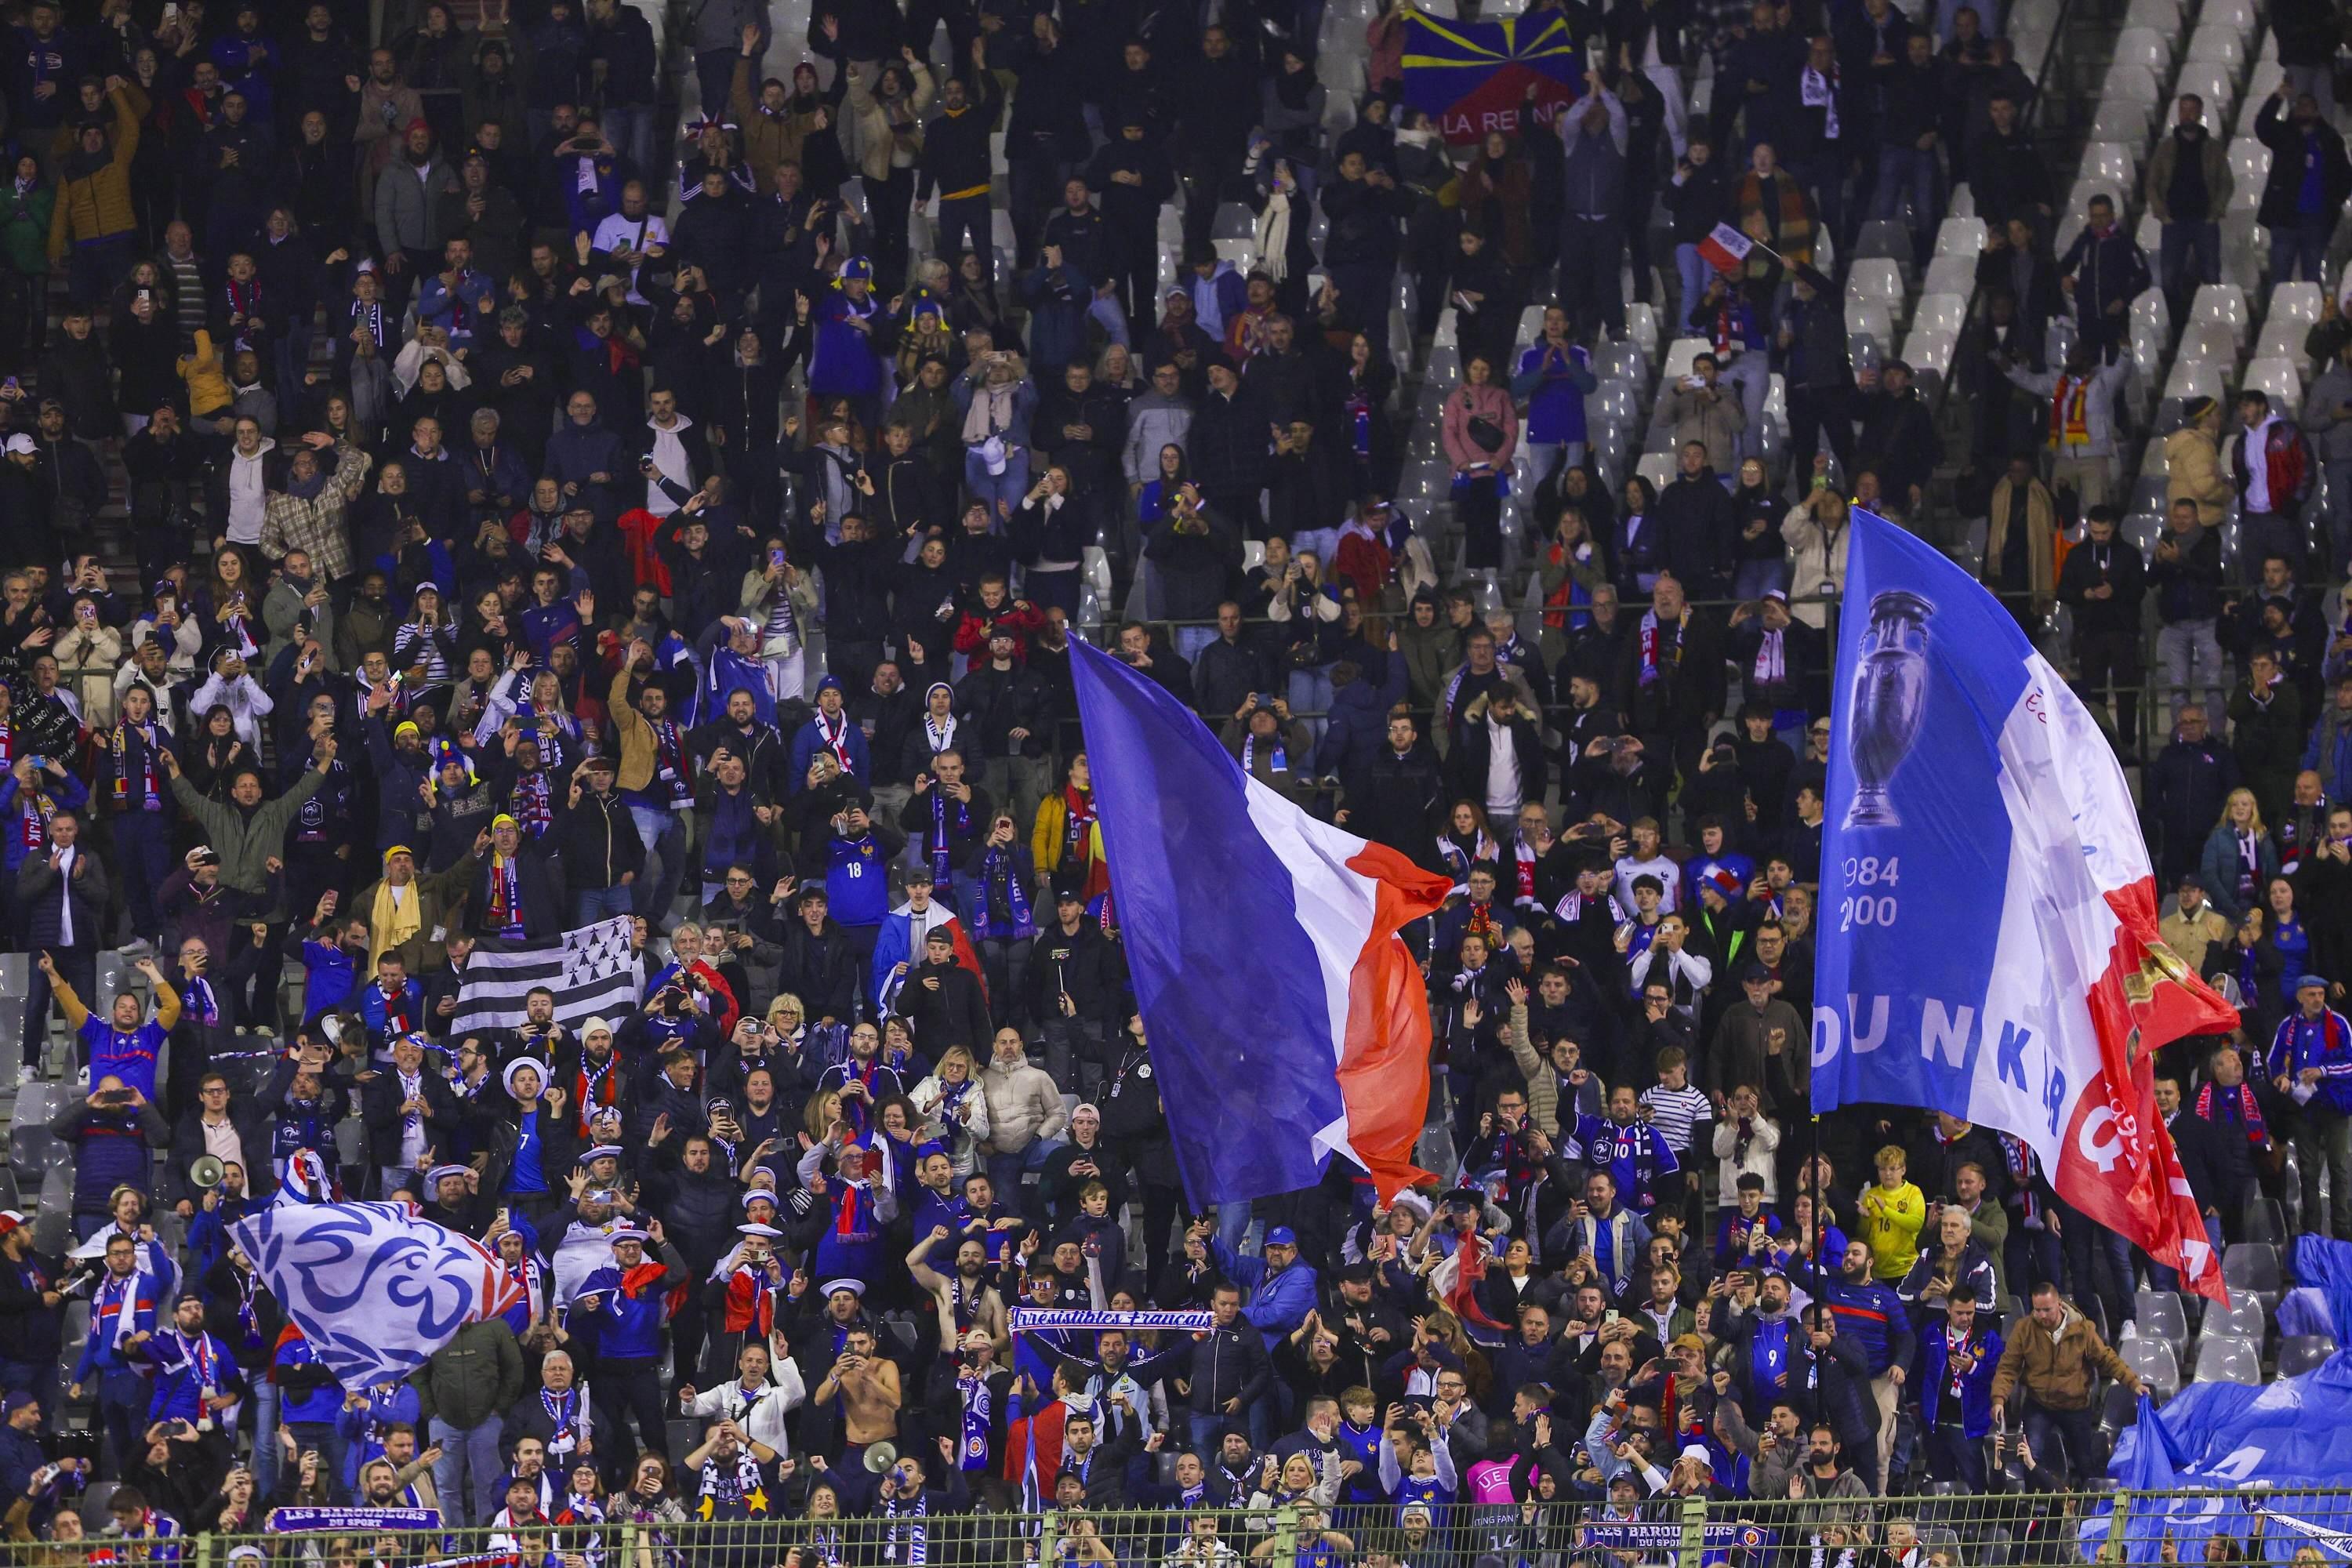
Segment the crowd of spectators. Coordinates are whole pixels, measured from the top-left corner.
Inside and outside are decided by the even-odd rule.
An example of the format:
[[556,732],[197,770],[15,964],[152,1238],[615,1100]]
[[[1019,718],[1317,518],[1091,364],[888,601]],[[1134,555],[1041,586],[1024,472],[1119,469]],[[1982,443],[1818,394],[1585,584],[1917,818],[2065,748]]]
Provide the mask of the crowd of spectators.
[[[2104,1473],[2103,1394],[2140,1384],[2109,1343],[2167,1271],[2059,1198],[2018,1138],[1916,1110],[1808,1106],[1815,931],[1844,889],[1822,859],[1831,646],[1853,505],[1934,531],[1955,512],[1943,425],[1899,360],[1853,357],[1841,280],[1864,222],[1904,224],[1924,258],[1959,180],[1991,233],[1967,450],[1983,491],[1983,576],[2034,630],[2063,602],[2079,679],[2136,745],[2143,599],[2153,595],[2175,731],[2144,775],[2170,944],[2241,1005],[2243,1030],[2165,1052],[2158,1096],[2217,1245],[2259,1191],[2352,1239],[2352,666],[2314,593],[2352,553],[2352,368],[2316,381],[2307,437],[2259,396],[2189,409],[2152,560],[2116,537],[2121,314],[2150,270],[2109,205],[2054,256],[2053,182],[1996,5],[1555,0],[1592,68],[1566,110],[1457,144],[1402,99],[1403,10],[1370,18],[1361,100],[1333,103],[1322,0],[817,3],[800,59],[751,0],[706,0],[657,34],[629,0],[520,0],[480,26],[445,0],[184,3],[15,9],[3,82],[15,169],[0,197],[0,851],[23,980],[17,1130],[55,1140],[68,1211],[0,1212],[0,1499],[37,1562],[258,1527],[272,1507],[418,1507],[580,1568],[606,1524],[684,1553],[689,1520],[773,1520],[776,1563],[925,1562],[973,1511],[1059,1509],[1063,1559],[1213,1564],[1267,1554],[1280,1513],[1305,1563],[1569,1562],[1577,1519],[1677,1520],[1676,1499],[1803,1500],[1823,1560],[1930,1563],[1894,1493],[2060,1489]],[[1192,1211],[1128,974],[1070,674],[1072,639],[1098,628],[1272,789],[1455,879],[1446,908],[1406,933],[1429,978],[1432,1185],[1381,1200],[1340,1166],[1317,1189]],[[461,1331],[405,1384],[342,1387],[228,1228],[264,1205],[399,1197],[495,1250],[522,1304]],[[479,948],[626,918],[647,979],[632,1006],[579,1020],[541,989],[518,1027],[453,1027]],[[1661,488],[1597,451],[1586,405],[1636,301],[1708,346],[1663,399],[1676,473]],[[2150,173],[2168,289],[2191,281],[2227,174],[2189,116]],[[2276,226],[2300,236],[2352,187],[2341,142],[2305,92],[2270,116],[2313,160]],[[1206,1329],[1011,1332],[1020,1307],[1206,1310]],[[1461,368],[1436,429],[1406,428],[1420,351],[1444,320]],[[1400,496],[1414,442],[1444,453],[1443,493]],[[1727,275],[1700,247],[1719,223],[1760,243]],[[2245,595],[2224,597],[2221,520],[2235,509]],[[2330,528],[2311,551],[2302,512],[2326,469]],[[1142,1534],[1088,1522],[1128,1508],[1168,1513]],[[704,115],[667,135],[677,82]],[[1248,213],[1245,267],[1219,208]]]

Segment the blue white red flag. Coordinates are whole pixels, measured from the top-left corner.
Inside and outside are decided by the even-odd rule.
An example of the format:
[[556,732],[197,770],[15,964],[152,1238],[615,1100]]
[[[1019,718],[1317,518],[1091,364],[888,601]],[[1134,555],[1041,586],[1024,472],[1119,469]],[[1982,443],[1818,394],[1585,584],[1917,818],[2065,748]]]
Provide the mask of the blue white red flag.
[[1397,852],[1318,820],[1246,774],[1200,720],[1138,670],[1074,641],[1073,671],[1119,926],[1182,1179],[1194,1206],[1313,1187],[1335,1152],[1364,1169],[1384,1196],[1425,1177],[1411,1160],[1426,1113],[1430,1025],[1424,983],[1397,930],[1441,906],[1451,884]]
[[232,1234],[284,1310],[345,1387],[357,1389],[404,1380],[474,1320],[499,1315],[522,1298],[523,1286],[509,1278],[494,1255],[475,1239],[425,1219],[414,1205],[399,1203],[274,1205],[233,1226]]
[[1923,1106],[2020,1136],[2035,1152],[2060,1197],[2180,1272],[2200,1293],[2222,1297],[2218,1261],[2152,1096],[2154,1054],[2174,1038],[2234,1028],[2236,1013],[2159,941],[2154,878],[2123,773],[2092,716],[1993,596],[1945,555],[1885,521],[1857,510],[1853,520],[1835,679],[1821,888],[1811,1088],[1815,1113],[1860,1101]]

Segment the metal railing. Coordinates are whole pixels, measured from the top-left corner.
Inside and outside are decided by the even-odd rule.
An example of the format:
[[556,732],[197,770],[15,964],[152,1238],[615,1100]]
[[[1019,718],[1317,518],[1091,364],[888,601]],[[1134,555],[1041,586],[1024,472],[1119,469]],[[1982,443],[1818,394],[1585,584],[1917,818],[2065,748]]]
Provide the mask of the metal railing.
[[1404,1506],[1383,1501],[1188,1508],[1173,1499],[1159,1509],[1002,1510],[991,1506],[1010,1500],[992,1479],[971,1510],[946,1507],[935,1491],[923,1512],[884,1513],[862,1473],[856,1514],[811,1515],[809,1489],[792,1480],[757,1497],[769,1517],[703,1521],[696,1472],[681,1470],[687,1491],[670,1519],[575,1518],[559,1506],[554,1521],[503,1529],[423,1527],[395,1510],[380,1528],[354,1510],[306,1529],[198,1535],[171,1542],[180,1563],[221,1568],[255,1548],[266,1563],[422,1568],[858,1568],[885,1563],[927,1568],[1055,1563],[1207,1568],[1246,1562],[1354,1563],[1395,1568],[1852,1568],[1877,1550],[1922,1568],[2053,1568],[2063,1564],[2290,1563],[2314,1546],[2326,1562],[2342,1560],[2352,1519],[2352,1490],[2271,1491],[2261,1488],[2150,1492],[2049,1489],[2049,1472],[2021,1467],[2014,1452],[1990,1479],[2023,1481],[2026,1489],[1880,1498],[1859,1494],[1720,1500],[1683,1488],[1624,1507],[1559,1500]]

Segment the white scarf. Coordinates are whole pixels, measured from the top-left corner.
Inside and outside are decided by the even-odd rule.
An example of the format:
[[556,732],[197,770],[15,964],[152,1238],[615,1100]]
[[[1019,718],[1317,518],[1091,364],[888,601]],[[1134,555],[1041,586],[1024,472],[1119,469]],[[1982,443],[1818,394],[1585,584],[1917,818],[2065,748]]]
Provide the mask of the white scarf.
[[1018,383],[1010,380],[1000,384],[983,382],[974,390],[965,418],[961,433],[962,441],[969,447],[980,445],[1010,428]]
[[1286,242],[1291,216],[1289,196],[1278,188],[1270,193],[1265,207],[1259,216],[1255,231],[1256,268],[1276,283],[1283,282],[1286,275]]
[[698,483],[681,437],[694,424],[688,417],[681,414],[675,416],[675,424],[667,431],[648,418],[647,427],[652,433],[651,457],[656,471],[647,481],[646,509],[659,518],[676,510],[677,503],[662,489],[658,481],[665,478],[690,489]]
[[1785,656],[1782,631],[1767,628],[1762,634],[1753,670],[1753,680],[1759,685],[1781,683],[1786,678]]
[[1841,136],[1835,93],[1837,76],[1835,68],[1826,75],[1809,66],[1801,72],[1801,101],[1806,108],[1819,108],[1824,110],[1823,136],[1833,140]]

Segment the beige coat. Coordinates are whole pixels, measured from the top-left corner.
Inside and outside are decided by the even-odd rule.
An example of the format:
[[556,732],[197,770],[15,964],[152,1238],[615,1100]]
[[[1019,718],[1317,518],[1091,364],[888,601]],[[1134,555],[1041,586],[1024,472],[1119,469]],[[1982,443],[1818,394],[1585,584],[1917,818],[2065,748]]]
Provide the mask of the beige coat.
[[1848,552],[1852,531],[1850,511],[1832,528],[1824,528],[1810,503],[1800,503],[1790,510],[1781,525],[1781,533],[1793,556],[1790,609],[1793,617],[1819,630],[1826,627],[1826,607],[1817,597],[1824,582],[1832,584],[1841,595],[1846,579]]
[[1038,1139],[1059,1136],[1067,1122],[1059,1090],[1046,1071],[1028,1064],[1024,1056],[1009,1068],[992,1058],[980,1076],[990,1127],[986,1152],[1018,1154]]
[[[866,70],[851,69],[846,105],[856,132],[856,170],[870,181],[882,181],[889,176],[893,163],[893,114],[874,91]],[[921,148],[922,133],[921,118],[934,98],[934,82],[927,68],[919,63],[909,66],[898,62],[909,77],[913,90],[898,105],[906,117],[897,127],[906,138],[904,166],[909,167]]]
[[[2027,506],[2029,584],[2036,610],[2046,609],[2054,596],[2057,524],[2053,497],[2039,479],[2032,479]],[[1988,563],[1999,563],[2006,547],[2006,526],[2010,510],[2011,481],[2005,477],[1993,488],[1992,509],[1984,557]]]
[[61,674],[79,669],[85,673],[67,676],[81,706],[83,724],[93,730],[110,729],[114,723],[116,702],[113,671],[121,665],[123,651],[121,632],[102,623],[91,629],[77,625],[57,642],[54,651]]
[[2217,440],[2210,433],[2193,427],[2183,427],[2166,437],[2168,514],[2173,502],[2185,499],[2197,502],[2200,522],[2209,529],[2221,525],[2225,509],[2234,496],[2234,486],[2220,463]]

